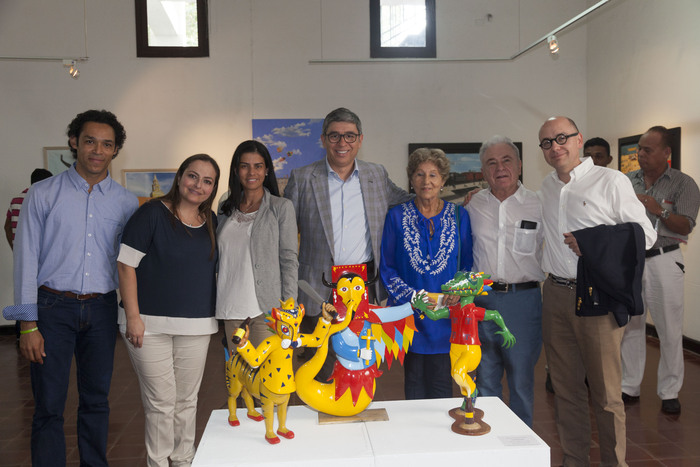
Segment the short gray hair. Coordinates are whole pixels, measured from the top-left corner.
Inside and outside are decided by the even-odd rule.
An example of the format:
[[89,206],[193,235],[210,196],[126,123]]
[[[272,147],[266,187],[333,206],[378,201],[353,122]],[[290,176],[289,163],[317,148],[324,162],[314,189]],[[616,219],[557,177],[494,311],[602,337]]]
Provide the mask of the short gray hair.
[[483,166],[484,161],[484,157],[487,150],[491,147],[497,144],[506,144],[512,148],[519,159],[521,158],[519,149],[513,142],[510,138],[503,136],[499,135],[495,135],[490,138],[482,143],[479,152],[479,157]]
[[357,128],[358,133],[362,135],[362,129],[361,122],[358,116],[353,112],[346,108],[341,107],[334,110],[329,113],[325,118],[323,122],[322,129],[322,134],[325,135],[330,124],[336,122],[345,122],[355,124]]
[[409,180],[411,179],[420,164],[424,162],[432,162],[438,169],[438,171],[443,180],[447,180],[450,172],[450,162],[443,150],[436,148],[428,148],[425,147],[417,149],[410,154],[407,169],[407,173]]

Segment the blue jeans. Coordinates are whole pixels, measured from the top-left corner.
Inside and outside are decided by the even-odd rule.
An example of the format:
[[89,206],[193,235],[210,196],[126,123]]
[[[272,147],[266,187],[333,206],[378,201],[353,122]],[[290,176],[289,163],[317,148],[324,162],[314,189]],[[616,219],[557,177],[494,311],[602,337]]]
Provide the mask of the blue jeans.
[[108,395],[112,376],[115,342],[117,331],[117,303],[114,291],[92,299],[81,301],[38,290],[38,327],[43,336],[46,356],[43,364],[31,363],[32,390],[35,402],[35,409],[32,426],[31,447],[33,466],[66,466],[66,445],[64,431],[64,412],[68,389],[70,372],[73,355],[76,360],[77,387],[79,395],[77,431],[81,465],[98,466],[107,466],[106,451],[108,432],[109,412]]
[[475,303],[480,307],[499,311],[506,325],[516,338],[516,344],[508,350],[502,347],[503,337],[495,333],[501,329],[492,321],[479,322],[479,338],[481,342],[482,358],[477,371],[476,385],[480,396],[496,396],[502,399],[502,386],[501,381],[505,371],[507,378],[509,393],[509,405],[512,411],[531,428],[532,424],[534,397],[534,368],[538,360],[542,346],[542,302],[540,288],[535,288],[514,292],[489,292],[489,295],[476,298]]
[[405,396],[406,400],[444,398],[448,398],[452,397],[452,388],[451,365],[449,353],[439,354],[418,354],[410,351],[406,353],[404,360],[404,382]]

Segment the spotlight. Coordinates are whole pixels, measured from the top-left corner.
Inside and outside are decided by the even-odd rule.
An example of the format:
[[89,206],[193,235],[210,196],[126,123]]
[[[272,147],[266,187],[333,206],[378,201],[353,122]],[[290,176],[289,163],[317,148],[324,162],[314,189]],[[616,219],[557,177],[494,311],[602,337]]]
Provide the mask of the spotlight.
[[74,79],[78,79],[80,75],[80,71],[77,68],[76,61],[74,60],[66,59],[68,60],[63,60],[63,66],[67,68],[69,68],[68,72],[70,76]]
[[559,50],[559,47],[557,39],[555,35],[551,35],[548,37],[548,41],[549,49],[551,54],[557,54]]

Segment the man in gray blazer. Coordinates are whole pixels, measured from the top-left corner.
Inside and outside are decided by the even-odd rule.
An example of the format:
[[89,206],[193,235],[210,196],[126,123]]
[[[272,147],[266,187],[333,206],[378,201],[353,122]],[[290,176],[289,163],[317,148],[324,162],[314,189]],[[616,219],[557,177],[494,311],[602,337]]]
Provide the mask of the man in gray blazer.
[[[326,158],[292,171],[284,195],[294,204],[300,236],[299,263],[299,279],[307,282],[324,297],[330,293],[322,284],[322,273],[330,281],[332,265],[369,263],[368,274],[372,274],[379,264],[381,237],[386,214],[389,207],[407,201],[411,195],[391,182],[385,168],[381,165],[355,159],[364,140],[359,116],[345,108],[338,108],[329,113],[323,121],[321,142],[326,151]],[[307,295],[299,290],[299,302],[307,305],[307,316],[318,316],[320,310]],[[378,280],[373,291],[368,290],[371,299],[381,300],[385,294]]]

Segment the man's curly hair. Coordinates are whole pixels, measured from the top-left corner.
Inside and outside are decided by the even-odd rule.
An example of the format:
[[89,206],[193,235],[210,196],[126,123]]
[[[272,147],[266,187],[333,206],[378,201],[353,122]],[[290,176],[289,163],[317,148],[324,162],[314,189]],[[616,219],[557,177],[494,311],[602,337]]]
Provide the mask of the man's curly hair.
[[115,132],[115,146],[116,150],[113,158],[115,158],[122,147],[126,138],[126,134],[123,125],[119,122],[114,114],[106,110],[89,110],[77,115],[69,125],[66,133],[69,139],[69,146],[75,158],[77,155],[77,150],[70,145],[70,139],[74,137],[78,140],[83,128],[86,123],[92,122],[110,125]]

